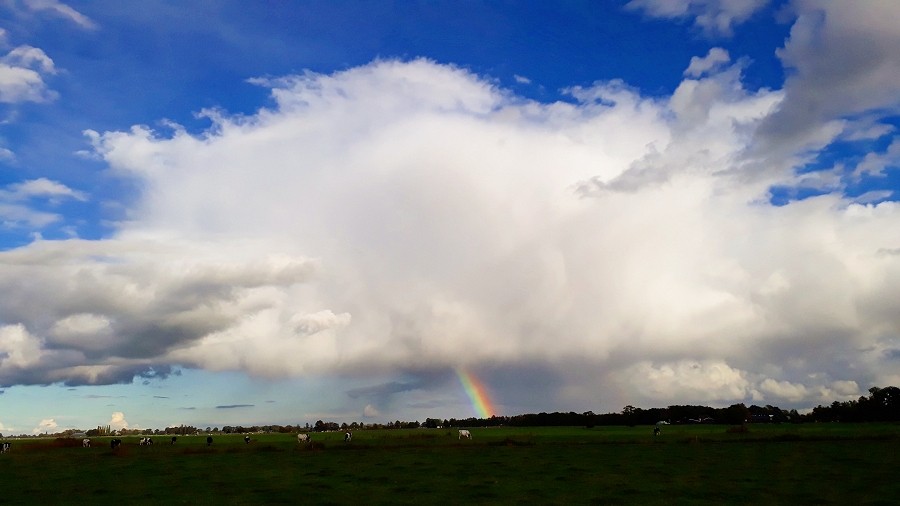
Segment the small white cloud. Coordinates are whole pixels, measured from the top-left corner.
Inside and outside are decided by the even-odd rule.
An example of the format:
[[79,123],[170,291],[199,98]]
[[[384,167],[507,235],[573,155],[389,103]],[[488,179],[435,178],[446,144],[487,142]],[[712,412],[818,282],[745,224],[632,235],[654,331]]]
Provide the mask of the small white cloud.
[[37,427],[32,430],[33,434],[53,433],[58,427],[58,423],[52,418],[41,420]]
[[110,420],[108,423],[111,429],[116,430],[129,429],[129,424],[125,418],[125,414],[122,412],[113,412]]
[[42,74],[54,74],[55,70],[53,62],[42,50],[29,46],[19,46],[0,58],[0,102],[8,103],[29,102],[47,102],[53,100],[57,97],[57,93],[48,89]]
[[622,385],[629,385],[628,389],[638,394],[637,398],[659,401],[670,399],[690,399],[694,402],[711,402],[727,399],[743,399],[749,395],[751,385],[746,372],[732,367],[725,362],[712,360],[698,361],[685,360],[671,363],[654,364],[649,362],[640,362],[622,371],[617,376]]
[[370,404],[367,404],[364,409],[363,414],[364,417],[371,418],[380,416],[379,410],[374,406]]
[[884,175],[885,169],[891,167],[900,167],[900,138],[892,142],[884,152],[873,152],[867,153],[863,159],[856,167],[853,172],[853,175],[858,178],[867,175],[879,177]]
[[[87,195],[82,192],[70,188],[60,183],[43,178],[11,184],[0,190],[0,222],[9,227],[24,226],[36,228],[40,228],[60,220],[60,215],[42,210],[36,209],[33,199],[45,199],[46,203],[53,205],[58,204],[61,200],[70,199],[81,201],[87,201]],[[0,158],[4,152],[0,150]]]
[[513,77],[516,83],[521,84],[531,84],[532,80],[528,78],[523,76],[518,75],[514,75]]
[[806,399],[809,394],[807,387],[801,384],[797,384],[786,381],[779,381],[769,378],[760,382],[759,389],[766,394],[779,398],[794,402],[800,401]]
[[70,198],[81,201],[87,200],[87,196],[83,192],[72,189],[61,183],[44,178],[40,178],[32,180],[28,180],[21,183],[16,183],[9,185],[7,191],[0,190],[0,199],[5,197],[11,200],[21,200],[35,197],[58,198],[63,197]]
[[830,388],[837,394],[841,396],[850,396],[855,397],[861,394],[859,386],[856,381],[844,380],[838,380],[840,381],[835,381],[830,384]]
[[2,58],[2,62],[12,66],[26,68],[32,68],[46,74],[55,74],[56,72],[53,60],[42,50],[38,48],[26,45],[22,45],[15,48]]
[[724,49],[718,47],[714,47],[709,50],[708,54],[704,57],[692,57],[689,65],[684,74],[688,76],[697,77],[719,68],[730,61],[729,53]]

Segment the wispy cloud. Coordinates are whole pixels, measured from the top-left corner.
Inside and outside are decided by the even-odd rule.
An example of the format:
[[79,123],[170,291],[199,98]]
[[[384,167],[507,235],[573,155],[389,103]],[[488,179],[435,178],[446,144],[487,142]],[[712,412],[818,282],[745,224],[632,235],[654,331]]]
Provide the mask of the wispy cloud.
[[56,0],[24,0],[24,4],[29,10],[40,12],[48,12],[68,20],[74,23],[84,29],[91,30],[95,30],[99,28],[96,22],[68,5]]
[[731,36],[735,27],[748,19],[767,4],[770,0],[743,0],[739,1],[721,0],[631,0],[626,4],[626,8],[641,11],[652,17],[675,19],[689,19],[706,34],[713,36]]

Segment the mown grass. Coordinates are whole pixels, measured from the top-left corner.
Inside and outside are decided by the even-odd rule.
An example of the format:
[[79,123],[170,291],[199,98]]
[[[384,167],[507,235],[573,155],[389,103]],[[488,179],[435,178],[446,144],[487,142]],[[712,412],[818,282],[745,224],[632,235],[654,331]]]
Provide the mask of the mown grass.
[[206,447],[205,436],[179,437],[175,446],[158,437],[153,447],[139,447],[136,438],[125,438],[122,448],[112,452],[107,440],[95,438],[93,448],[67,447],[54,440],[14,440],[12,452],[0,456],[1,504],[235,504],[762,504],[895,504],[900,496],[900,481],[894,476],[900,462],[900,424],[820,424],[812,425],[751,426],[748,432],[729,432],[725,426],[666,426],[657,438],[650,427],[546,428],[504,428],[472,429],[473,441],[457,440],[456,432],[438,429],[358,431],[347,445],[339,433],[313,434],[313,444],[297,444],[293,435],[256,435],[249,446],[238,435],[214,437],[214,445]]

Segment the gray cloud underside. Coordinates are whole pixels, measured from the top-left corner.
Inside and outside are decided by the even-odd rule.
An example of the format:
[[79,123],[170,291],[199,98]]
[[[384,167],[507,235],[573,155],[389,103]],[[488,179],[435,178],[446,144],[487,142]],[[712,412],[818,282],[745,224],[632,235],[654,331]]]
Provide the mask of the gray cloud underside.
[[[896,111],[896,94],[879,94],[801,113],[805,80],[825,75],[818,71],[797,72],[782,90],[746,91],[741,84],[742,63],[731,64],[724,52],[712,51],[703,59],[685,63],[687,77],[670,98],[646,98],[618,81],[571,89],[572,103],[530,102],[462,69],[426,61],[382,61],[330,75],[313,74],[254,82],[271,87],[274,106],[251,116],[231,117],[221,111],[205,111],[213,126],[199,137],[178,129],[164,134],[139,125],[128,132],[87,132],[96,151],[120,177],[135,179],[145,190],[113,238],[95,241],[41,241],[0,254],[0,384],[110,383],[171,366],[243,371],[267,378],[402,372],[416,379],[349,392],[383,406],[393,397],[448,383],[447,371],[462,364],[489,376],[509,407],[528,400],[515,386],[525,378],[541,378],[535,388],[562,404],[593,407],[597,398],[636,403],[745,400],[804,403],[857,395],[869,384],[895,384],[900,314],[900,212],[895,202],[866,203],[844,198],[839,182],[827,194],[777,207],[768,204],[770,187],[806,184],[794,171],[819,147],[849,135],[893,135],[891,128],[873,128],[879,115]],[[806,36],[789,39],[781,58],[798,68],[824,58]],[[895,27],[872,33],[892,50],[853,55],[890,66],[899,52]],[[829,4],[825,23],[806,28],[838,41],[850,16]],[[799,137],[774,135],[776,117],[789,117]],[[850,77],[846,86],[865,91],[882,80]],[[820,92],[853,96],[846,88],[826,88]],[[800,1],[800,17],[815,14]]]

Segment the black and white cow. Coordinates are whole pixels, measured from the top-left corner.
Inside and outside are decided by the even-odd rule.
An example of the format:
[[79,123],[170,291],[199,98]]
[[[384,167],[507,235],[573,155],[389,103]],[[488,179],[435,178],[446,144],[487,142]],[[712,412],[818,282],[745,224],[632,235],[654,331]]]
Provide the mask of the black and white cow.
[[251,440],[250,436],[245,436],[244,439],[245,444],[248,444],[252,441]]
[[121,439],[112,439],[110,442],[110,446],[112,450],[118,449],[122,442]]
[[171,444],[174,445],[176,443],[177,439],[177,437],[176,436],[172,436],[171,439]]
[[210,436],[208,436],[206,440],[207,444],[207,446],[211,446],[212,442],[213,442],[213,438]]
[[91,445],[91,440],[88,438],[84,438],[82,441],[82,446],[86,448],[89,448]]
[[345,432],[344,438],[344,442],[346,443],[350,442],[352,438],[352,434],[349,432]]
[[11,443],[7,442],[4,442],[0,443],[0,453],[6,453],[11,450],[10,449],[11,447]]
[[297,435],[297,439],[298,443],[309,442],[311,441],[310,436],[309,434],[305,433],[301,433]]
[[146,438],[141,438],[139,442],[139,445],[144,446],[148,446],[153,444],[152,438],[148,437],[144,437]]

